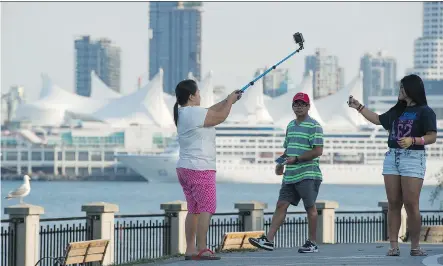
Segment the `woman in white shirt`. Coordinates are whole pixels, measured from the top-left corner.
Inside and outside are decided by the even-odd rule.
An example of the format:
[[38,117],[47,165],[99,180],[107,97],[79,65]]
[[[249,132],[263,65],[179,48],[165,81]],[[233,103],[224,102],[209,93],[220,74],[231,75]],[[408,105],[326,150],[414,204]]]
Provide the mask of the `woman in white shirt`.
[[[221,258],[212,254],[214,252],[207,248],[206,238],[212,214],[214,214],[216,209],[216,135],[215,126],[225,121],[229,114],[232,106],[237,100],[241,98],[241,93],[237,91],[232,92],[226,99],[208,108],[200,107],[200,92],[195,81],[191,80],[184,80],[179,83],[175,90],[177,101],[174,106],[174,118],[178,133],[178,140],[180,148],[179,157],[177,164],[177,173],[179,181],[182,187],[187,201],[188,213],[185,224],[185,230],[187,246],[185,257],[186,260],[216,260]],[[197,248],[196,245],[196,236],[197,238]]]

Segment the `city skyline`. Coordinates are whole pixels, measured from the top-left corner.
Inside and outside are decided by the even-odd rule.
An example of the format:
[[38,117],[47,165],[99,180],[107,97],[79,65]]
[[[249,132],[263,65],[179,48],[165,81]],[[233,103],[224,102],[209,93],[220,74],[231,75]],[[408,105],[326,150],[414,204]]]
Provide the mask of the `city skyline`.
[[[281,67],[288,68],[296,84],[301,79],[304,69],[304,57],[313,54],[316,48],[323,47],[339,58],[340,64],[346,71],[345,85],[359,72],[360,57],[366,52],[374,53],[381,49],[387,50],[389,54],[397,59],[398,67],[397,79],[405,74],[406,69],[413,67],[413,40],[421,36],[422,26],[422,3],[230,3],[205,2],[202,23],[202,75],[213,69],[215,85],[225,85],[229,89],[241,86],[249,82],[257,68],[275,63],[296,48],[291,39],[293,31],[301,31],[306,39],[305,50]],[[149,21],[148,12],[149,3],[62,3],[27,3],[2,3],[2,19],[5,31],[2,47],[3,55],[2,66],[2,94],[15,84],[24,85],[28,97],[40,88],[40,73],[47,73],[61,86],[69,91],[74,89],[73,47],[72,42],[76,36],[87,34],[97,38],[105,37],[115,41],[122,49],[122,92],[126,94],[135,90],[138,76],[147,73],[148,43],[148,25],[142,22]],[[62,17],[60,24],[66,30],[53,33],[57,28],[43,18],[33,24],[23,19],[31,10],[42,10],[39,16],[43,17],[49,12],[54,13],[52,21]],[[63,10],[80,9],[87,4],[88,8],[82,21],[75,21]],[[43,33],[46,29],[51,34],[54,43],[43,42],[37,37],[34,45],[21,41]],[[288,8],[295,10],[316,11],[310,20],[304,12],[297,13],[298,18],[288,17],[284,18],[277,17],[280,12],[283,16]],[[368,31],[368,25],[364,20],[370,17],[366,13],[374,11],[380,13],[378,18],[369,29],[378,29],[373,32]],[[255,11],[245,20],[241,16],[247,7],[254,4]],[[410,16],[406,19],[394,12],[398,8],[410,10]],[[130,11],[137,11],[119,24],[114,20]],[[271,24],[261,16],[266,12],[270,16],[277,16]],[[89,24],[92,14],[99,18],[95,24]],[[334,16],[324,11],[332,8],[337,11]],[[354,19],[352,27],[345,20]],[[41,57],[47,57],[46,63],[42,63]],[[40,53],[33,52],[38,46]],[[343,19],[330,20],[336,16]],[[229,27],[236,23],[237,29]],[[107,12],[97,12],[106,8]],[[294,28],[294,23],[302,26]],[[229,20],[225,17],[230,11]]]

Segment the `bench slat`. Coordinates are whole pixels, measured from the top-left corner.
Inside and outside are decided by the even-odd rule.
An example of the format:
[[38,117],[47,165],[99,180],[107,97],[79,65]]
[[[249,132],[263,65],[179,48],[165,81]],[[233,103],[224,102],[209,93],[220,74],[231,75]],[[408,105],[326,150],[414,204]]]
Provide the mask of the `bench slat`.
[[106,251],[107,245],[108,247],[109,240],[92,240],[88,241],[74,242],[69,243],[65,257],[65,265],[75,264],[79,263],[88,262],[98,262],[102,260]]
[[246,232],[229,232],[225,233],[220,247],[219,246],[219,250],[238,249],[245,249],[256,248],[250,244],[248,240],[249,238],[253,237],[253,238],[262,236],[264,233],[264,231],[250,231]]
[[79,263],[83,263],[83,261],[88,262],[94,262],[101,261],[103,256],[103,254],[90,254],[92,255],[87,255],[85,260],[84,261],[84,256],[75,256],[69,257],[66,261],[66,265]]
[[82,256],[86,254],[87,251],[87,254],[103,254],[105,251],[105,246],[101,247],[92,247],[88,249],[87,248],[79,249],[74,249],[69,252],[69,256]]

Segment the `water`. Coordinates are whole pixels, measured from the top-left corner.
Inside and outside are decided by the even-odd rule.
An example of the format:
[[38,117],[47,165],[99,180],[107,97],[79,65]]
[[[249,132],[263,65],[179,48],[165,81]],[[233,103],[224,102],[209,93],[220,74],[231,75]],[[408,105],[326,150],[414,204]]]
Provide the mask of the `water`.
[[[81,209],[82,204],[100,201],[112,203],[119,205],[121,214],[137,214],[162,213],[159,204],[176,200],[184,200],[183,193],[179,184],[155,184],[144,182],[126,182],[104,181],[95,182],[89,181],[50,181],[46,182],[40,181],[31,181],[31,194],[24,199],[26,203],[42,206],[45,210],[43,217],[56,217],[85,216]],[[339,210],[381,210],[377,205],[379,201],[386,200],[385,187],[381,185],[368,186],[356,185],[341,185],[321,184],[318,200],[331,200],[339,202]],[[254,200],[268,203],[267,211],[274,211],[275,206],[278,196],[280,185],[258,184],[217,184],[217,212],[234,212],[234,202]],[[2,219],[8,218],[4,214],[4,208],[19,203],[18,199],[4,200],[6,194],[20,185],[22,181],[1,181],[2,203]],[[432,206],[429,200],[434,186],[423,187],[419,208],[429,210],[439,209],[443,196],[441,196]],[[302,203],[296,207],[290,207],[291,211],[303,210]]]

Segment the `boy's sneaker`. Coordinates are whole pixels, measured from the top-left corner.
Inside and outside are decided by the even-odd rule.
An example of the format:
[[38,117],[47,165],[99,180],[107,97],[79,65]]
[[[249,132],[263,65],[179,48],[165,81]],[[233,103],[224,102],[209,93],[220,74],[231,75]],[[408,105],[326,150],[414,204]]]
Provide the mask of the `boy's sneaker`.
[[305,244],[300,248],[299,248],[298,252],[301,253],[313,253],[318,252],[318,246],[316,244],[309,240],[306,240]]
[[270,251],[273,251],[274,247],[274,243],[269,241],[266,237],[265,235],[264,235],[259,238],[250,238],[248,239],[249,243],[255,247],[263,249]]

